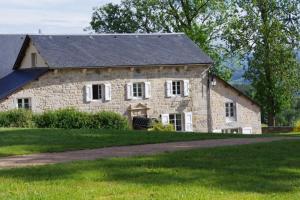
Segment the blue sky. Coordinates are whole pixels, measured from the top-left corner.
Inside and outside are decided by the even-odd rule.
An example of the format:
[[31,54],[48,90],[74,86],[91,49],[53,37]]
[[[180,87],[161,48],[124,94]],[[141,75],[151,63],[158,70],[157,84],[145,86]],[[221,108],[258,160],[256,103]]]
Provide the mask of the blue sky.
[[117,3],[121,0],[0,0],[0,34],[8,34],[31,33],[37,33],[40,28],[43,34],[77,34],[86,33],[82,30],[88,26],[91,18],[93,8],[110,2]]

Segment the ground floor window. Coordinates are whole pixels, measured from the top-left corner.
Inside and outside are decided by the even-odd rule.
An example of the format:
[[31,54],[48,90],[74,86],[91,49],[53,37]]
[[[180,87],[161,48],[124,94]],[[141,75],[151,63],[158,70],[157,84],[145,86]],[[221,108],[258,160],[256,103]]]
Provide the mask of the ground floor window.
[[182,131],[182,115],[180,114],[169,114],[170,125],[171,124],[173,124],[175,130],[178,131]]
[[241,129],[239,128],[234,128],[228,129],[230,128],[226,129],[222,129],[222,133],[231,133],[236,134],[237,133],[241,133]]
[[29,98],[20,98],[18,99],[17,100],[17,105],[19,109],[31,109],[31,102]]

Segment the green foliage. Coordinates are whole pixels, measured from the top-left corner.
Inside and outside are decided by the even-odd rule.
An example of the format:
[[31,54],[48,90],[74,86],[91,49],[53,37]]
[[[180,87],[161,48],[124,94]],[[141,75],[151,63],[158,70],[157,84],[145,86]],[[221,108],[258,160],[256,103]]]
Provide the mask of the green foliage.
[[92,121],[91,119],[92,124],[89,126],[92,128],[112,129],[119,130],[128,130],[129,128],[129,126],[127,118],[124,117],[119,114],[113,112],[103,111],[105,112],[100,112],[93,115],[92,116]]
[[[216,148],[200,149],[167,153],[158,155],[130,157],[126,158],[102,159],[91,161],[85,161],[11,169],[0,169],[0,176],[1,200],[12,200],[29,199],[58,200],[107,199],[140,200],[148,199],[163,200],[218,200],[299,200],[300,171],[299,167],[300,159],[299,153],[300,149],[299,141],[286,141]],[[149,135],[174,136],[166,134],[147,134]],[[190,134],[182,134],[186,137]]]
[[212,1],[202,0],[186,0],[182,1],[172,0],[122,0],[119,5],[110,3],[93,10],[92,19],[90,23],[92,29],[98,33],[130,33],[141,32],[145,33],[162,32],[183,32],[188,36],[200,47],[213,58],[215,64],[213,71],[226,80],[229,80],[232,72],[226,66],[222,65],[222,61],[226,55],[222,44],[216,41],[221,38],[221,28],[225,26],[227,21],[228,15],[226,11],[226,1],[210,0]]
[[100,112],[92,114],[91,113],[81,112],[73,108],[66,108],[53,111],[47,111],[43,113],[39,114],[32,114],[32,112],[27,110],[18,109],[5,112],[0,112],[0,127],[27,127],[50,128],[78,129],[82,128],[101,129],[129,130],[128,120],[124,117],[117,113],[111,112]]
[[180,132],[174,132],[166,134],[153,131],[150,135],[149,131],[118,130],[106,129],[73,129],[39,128],[0,128],[0,157],[19,155],[50,152],[59,152],[71,150],[91,149],[115,146],[122,146],[144,144],[150,144],[168,142],[200,140],[227,138],[268,137],[272,134],[264,135],[248,135],[226,134],[191,133],[187,134]]
[[294,130],[296,132],[300,132],[300,120],[299,120],[295,123]]
[[295,0],[286,1],[276,0],[262,1],[252,0],[248,1],[236,0],[231,3],[232,9],[232,17],[229,25],[224,34],[231,50],[235,54],[239,54],[246,58],[249,66],[245,76],[252,84],[256,91],[254,95],[256,99],[262,106],[263,122],[265,118],[269,126],[275,126],[275,115],[290,107],[293,98],[300,87],[299,83],[300,73],[300,66],[296,59],[296,51],[299,47],[299,29],[300,25],[299,16],[299,3]]
[[276,121],[277,125],[282,126],[293,126],[298,119],[300,119],[300,97],[297,97],[293,99],[291,104],[293,105],[290,108],[286,109],[285,109],[276,115]]
[[33,122],[32,120],[33,116],[31,111],[23,109],[14,109],[16,110],[12,110],[0,113],[0,127],[33,127]]
[[175,131],[174,126],[172,124],[164,125],[160,122],[157,122],[153,124],[153,128],[149,129],[152,131],[163,132],[170,132]]
[[41,114],[39,114],[34,117],[35,123],[39,128],[59,128],[72,129],[85,128],[89,128],[89,127],[91,123],[91,115],[87,113],[83,112],[81,112],[73,108],[68,108],[64,109],[60,109],[56,111],[48,111]]

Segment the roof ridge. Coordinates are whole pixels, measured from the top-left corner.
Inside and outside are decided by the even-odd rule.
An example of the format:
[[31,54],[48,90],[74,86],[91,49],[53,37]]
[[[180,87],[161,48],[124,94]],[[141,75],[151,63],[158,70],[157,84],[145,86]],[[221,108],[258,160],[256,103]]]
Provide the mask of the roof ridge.
[[139,35],[143,36],[160,35],[184,35],[184,33],[182,32],[174,32],[172,33],[101,33],[83,34],[27,34],[30,36],[112,36],[121,35],[119,36],[128,35],[133,35],[131,36]]

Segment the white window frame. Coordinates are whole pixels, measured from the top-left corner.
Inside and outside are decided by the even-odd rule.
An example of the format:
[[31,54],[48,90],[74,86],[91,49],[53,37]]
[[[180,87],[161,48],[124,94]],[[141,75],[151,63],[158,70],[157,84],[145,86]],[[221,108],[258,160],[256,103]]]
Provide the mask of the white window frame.
[[[145,95],[145,83],[143,82],[133,82],[132,85],[132,99],[143,99]],[[136,94],[140,93],[138,92],[139,86],[141,90],[141,96],[135,96],[135,91],[134,93],[135,87],[137,87]]]
[[226,122],[228,123],[236,121],[237,119],[236,103],[232,101],[227,101],[229,102],[225,102],[225,114]]
[[[102,101],[104,97],[105,93],[104,92],[103,84],[92,84],[92,88],[90,89],[92,89],[91,93],[92,91],[91,96],[91,101]],[[94,99],[94,86],[97,86],[98,88],[98,96],[100,95],[100,98],[98,99]],[[101,89],[101,93],[99,94],[99,88]]]
[[[177,131],[184,131],[184,123],[183,114],[181,113],[173,113],[169,114],[169,123],[173,125],[176,132]],[[181,128],[181,130],[178,130],[178,126],[182,127]],[[179,121],[181,122],[179,126],[179,123],[177,126],[177,122]],[[172,119],[171,115],[172,116],[174,116],[174,119]],[[172,123],[173,120],[175,123]],[[180,117],[180,119],[177,118]]]
[[[183,94],[183,81],[181,80],[172,80],[171,91],[171,96],[175,97],[178,96],[182,96]],[[179,83],[179,90],[178,89],[178,85],[176,84],[175,87],[176,88],[175,91],[176,92],[174,95],[174,85],[172,84],[177,83]],[[178,93],[179,92],[179,95]]]
[[[17,109],[26,109],[31,110],[32,108],[32,103],[31,98],[25,97],[23,98],[17,98],[16,101],[16,105]],[[28,108],[25,108],[25,99],[28,99]],[[19,107],[19,100],[23,101],[21,103],[21,107]]]

